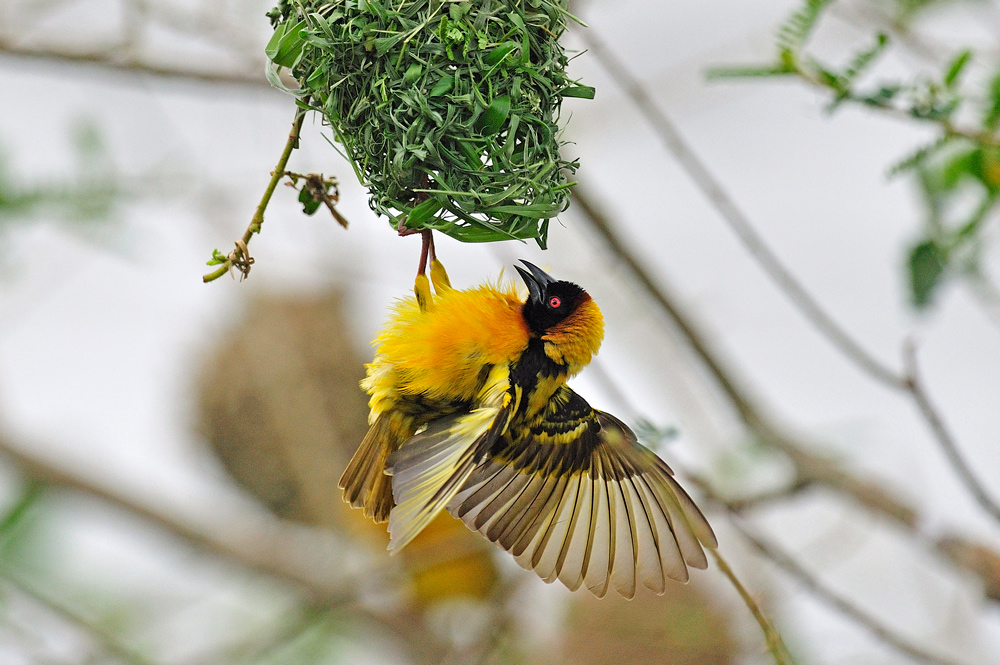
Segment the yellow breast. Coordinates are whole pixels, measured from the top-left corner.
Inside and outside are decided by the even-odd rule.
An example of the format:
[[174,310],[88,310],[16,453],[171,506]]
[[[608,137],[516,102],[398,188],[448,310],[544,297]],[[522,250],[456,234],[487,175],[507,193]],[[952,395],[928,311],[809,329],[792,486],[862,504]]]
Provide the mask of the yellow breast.
[[472,400],[483,377],[482,370],[486,366],[510,362],[520,356],[527,346],[529,333],[521,314],[521,303],[512,286],[503,290],[485,285],[467,290],[447,290],[435,297],[433,307],[422,312],[415,298],[404,298],[397,303],[384,329],[376,338],[376,360],[369,367],[369,377],[363,385],[372,396],[372,406],[382,399],[391,399],[391,394],[419,394],[433,399]]

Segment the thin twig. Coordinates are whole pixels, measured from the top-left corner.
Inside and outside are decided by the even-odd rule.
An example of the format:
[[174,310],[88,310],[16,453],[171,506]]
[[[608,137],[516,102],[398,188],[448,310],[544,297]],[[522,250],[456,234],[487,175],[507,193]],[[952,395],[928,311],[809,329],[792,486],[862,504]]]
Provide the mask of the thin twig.
[[915,121],[937,125],[945,136],[961,138],[989,147],[1000,147],[1000,137],[989,131],[974,129],[957,125],[947,118],[929,117],[917,114],[908,109],[895,106],[891,102],[878,101],[853,95],[834,88],[820,74],[808,71],[796,62],[796,69],[788,73],[813,86],[837,94],[840,100],[860,104],[867,108],[877,110],[889,116],[908,121]]
[[278,619],[278,625],[266,629],[266,634],[262,635],[263,630],[258,628],[250,635],[238,642],[214,649],[210,654],[188,659],[183,665],[221,665],[225,663],[259,663],[268,660],[274,660],[273,656],[316,624],[324,619],[323,611],[308,607],[297,608],[292,612],[283,612]]
[[755,534],[737,518],[732,520],[733,527],[762,555],[793,577],[812,594],[863,628],[879,641],[920,662],[936,665],[959,665],[958,661],[931,652],[899,635],[897,631],[884,623],[879,619],[856,605],[844,596],[833,590],[799,563],[790,555],[776,545],[767,541]]
[[735,588],[761,628],[764,634],[768,650],[772,655],[777,665],[792,665],[793,661],[777,629],[769,618],[763,612],[753,597],[740,581],[726,561],[716,549],[709,548],[709,552],[713,556],[719,569]]
[[916,660],[934,665],[958,665],[955,661],[932,653],[910,641],[869,613],[861,609],[846,597],[834,591],[778,546],[767,541],[752,531],[740,517],[745,507],[736,502],[721,497],[707,480],[695,474],[685,473],[691,483],[697,486],[706,497],[724,508],[730,516],[731,524],[759,553],[795,578],[814,595],[863,628],[883,643]]
[[297,147],[299,137],[307,109],[302,106],[297,106],[291,130],[280,158],[258,206],[242,238],[236,242],[236,247],[217,270],[203,276],[203,281],[207,283],[225,275],[235,266],[241,271],[243,277],[248,276],[253,260],[246,247],[255,233],[259,233],[264,220],[264,213],[278,184],[285,174],[285,170],[292,151]]
[[235,73],[217,73],[159,65],[132,60],[118,60],[113,54],[101,51],[63,51],[21,47],[0,41],[0,59],[30,63],[50,63],[56,65],[67,65],[90,69],[97,72],[105,72],[119,83],[125,75],[125,80],[140,85],[147,85],[151,77],[204,84],[217,93],[216,85],[223,84],[276,92],[263,75],[254,75]]
[[727,503],[732,510],[739,513],[758,509],[794,498],[800,495],[809,488],[811,483],[805,479],[799,478],[795,482],[770,490],[764,491],[745,497],[730,499]]
[[684,139],[674,124],[623,62],[618,59],[595,34],[593,29],[578,32],[596,59],[618,84],[650,125],[667,149],[760,265],[801,311],[828,339],[863,370],[881,382],[899,388],[902,384],[902,378],[860,346],[823,308],[804,288],[769,247],[719,181],[709,170]]
[[908,391],[912,395],[917,408],[933,431],[942,449],[953,468],[979,505],[1000,523],[1000,506],[991,498],[975,475],[959,449],[955,439],[945,424],[942,417],[930,400],[920,376],[916,354],[915,345],[907,343],[904,350]]
[[[775,501],[790,499],[809,486],[811,481],[801,477],[787,486],[743,499],[723,499],[707,480],[696,474],[685,472],[684,476],[708,498],[726,509],[731,515],[735,528],[767,558],[800,580],[806,588],[886,644],[909,656],[934,665],[956,665],[950,661],[938,657],[915,645],[875,618],[861,610],[849,600],[826,587],[776,546],[768,546],[736,519],[747,510],[759,508]],[[995,555],[983,557],[983,549],[962,544],[943,538],[934,548],[954,561],[965,556],[966,562],[962,567],[979,569],[981,576],[993,579],[995,585],[1000,583],[1000,562]],[[746,603],[765,633],[769,646],[773,645],[770,622],[751,603]],[[746,592],[713,550],[720,567],[747,602],[749,596]],[[614,380],[607,374],[599,374],[597,378],[606,384],[614,384]]]

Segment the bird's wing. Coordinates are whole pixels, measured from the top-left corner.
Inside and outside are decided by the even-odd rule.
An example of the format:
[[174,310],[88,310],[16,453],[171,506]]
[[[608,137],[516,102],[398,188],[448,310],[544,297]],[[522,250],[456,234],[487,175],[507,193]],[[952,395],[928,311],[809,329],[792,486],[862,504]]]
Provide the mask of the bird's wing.
[[510,411],[508,367],[498,365],[492,369],[481,392],[475,409],[441,418],[429,424],[426,429],[412,437],[388,458],[385,473],[392,476],[392,489],[395,506],[389,514],[390,552],[396,553],[428,525],[462,487],[474,469],[477,461],[506,428]]
[[614,416],[594,409],[566,386],[552,401],[540,419],[517,432],[514,425],[470,476],[448,507],[450,512],[512,554],[522,567],[533,570],[548,583],[558,579],[573,591],[583,584],[600,598],[612,587],[624,597],[633,598],[638,582],[657,593],[664,593],[667,578],[683,582],[688,580],[687,566],[708,567],[702,546],[717,548],[717,538],[700,510],[673,477],[671,469],[651,451],[639,444],[631,430]]

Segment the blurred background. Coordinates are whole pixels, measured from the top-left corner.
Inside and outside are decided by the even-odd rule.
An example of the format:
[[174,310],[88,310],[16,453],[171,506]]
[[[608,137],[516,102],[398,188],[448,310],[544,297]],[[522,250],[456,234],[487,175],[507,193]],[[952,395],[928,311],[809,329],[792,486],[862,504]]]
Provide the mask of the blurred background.
[[[338,178],[343,230],[324,208],[306,217],[294,191],[279,185],[250,251],[256,260],[249,278],[201,283],[214,248],[226,255],[246,228],[288,135],[295,104],[264,78],[269,0],[1,0],[0,5],[0,663],[141,663],[147,665],[318,663],[754,664],[772,662],[752,616],[716,568],[693,573],[692,582],[627,602],[546,585],[446,516],[396,558],[385,555],[386,533],[343,505],[335,483],[365,430],[366,400],[357,387],[387,304],[410,291],[420,240],[399,237],[368,209],[366,193],[311,114],[288,170]],[[983,0],[743,0],[579,0],[570,7],[590,28],[570,27],[571,74],[597,89],[596,100],[566,100],[566,155],[581,160],[574,205],[551,226],[547,252],[531,244],[465,245],[440,237],[437,248],[456,286],[479,284],[524,257],[589,290],[605,313],[608,335],[598,360],[573,383],[593,404],[623,417],[671,464],[710,516],[728,560],[780,629],[797,664],[1000,663],[1000,306],[995,202],[1000,185],[1000,3]]]

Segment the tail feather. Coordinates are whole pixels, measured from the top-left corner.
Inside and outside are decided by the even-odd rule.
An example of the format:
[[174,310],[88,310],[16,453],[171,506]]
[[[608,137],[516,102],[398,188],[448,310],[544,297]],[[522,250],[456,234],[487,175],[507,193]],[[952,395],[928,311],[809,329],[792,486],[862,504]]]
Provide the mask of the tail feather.
[[390,477],[384,474],[389,456],[397,450],[401,444],[413,435],[415,427],[411,419],[395,413],[383,413],[374,422],[348,465],[339,482],[345,500],[356,508],[363,508],[365,516],[379,522],[386,522],[394,505]]

